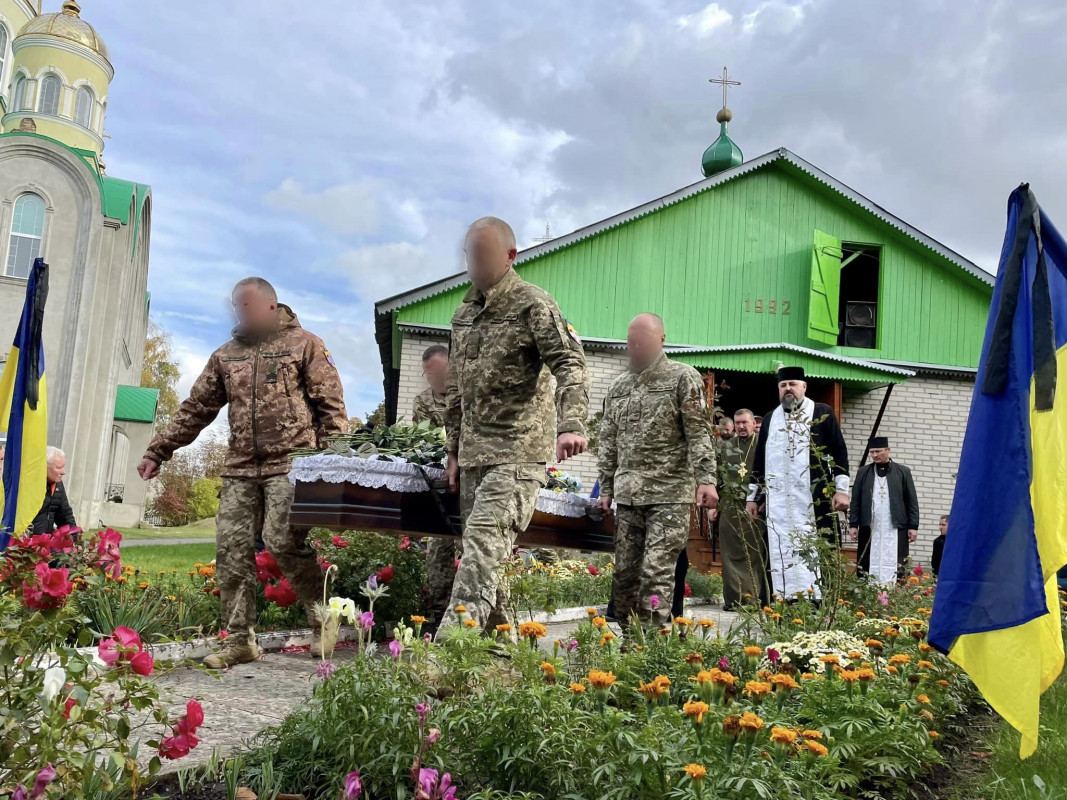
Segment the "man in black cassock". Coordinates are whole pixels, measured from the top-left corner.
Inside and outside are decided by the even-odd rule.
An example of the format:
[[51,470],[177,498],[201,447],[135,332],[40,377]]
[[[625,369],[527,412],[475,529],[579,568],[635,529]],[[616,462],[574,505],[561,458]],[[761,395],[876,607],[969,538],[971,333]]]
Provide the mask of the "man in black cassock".
[[749,514],[755,519],[761,501],[765,502],[769,569],[771,590],[788,598],[811,589],[818,597],[817,574],[801,555],[813,535],[822,534],[836,547],[841,546],[835,513],[849,508],[849,471],[847,449],[841,429],[832,409],[826,404],[816,403],[806,397],[807,386],[803,369],[799,367],[782,367],[778,372],[780,405],[765,416],[757,442],[746,507]]
[[891,460],[888,437],[873,437],[868,446],[871,462],[860,469],[856,478],[849,518],[850,536],[859,542],[858,564],[862,573],[870,575],[879,584],[894,584],[902,575],[902,565],[909,555],[909,545],[916,540],[920,517],[915,485],[909,468]]

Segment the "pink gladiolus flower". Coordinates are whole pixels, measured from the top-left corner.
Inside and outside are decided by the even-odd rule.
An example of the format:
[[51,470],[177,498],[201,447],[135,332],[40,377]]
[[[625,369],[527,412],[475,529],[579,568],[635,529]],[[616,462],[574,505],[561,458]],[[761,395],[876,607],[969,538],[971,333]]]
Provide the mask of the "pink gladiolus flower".
[[773,648],[768,648],[766,652],[768,658],[773,665],[777,664],[781,657],[780,652]]
[[428,800],[432,799],[436,790],[438,782],[438,772],[431,768],[420,768],[418,779],[418,798]]
[[394,659],[399,659],[403,649],[401,642],[395,639],[390,642],[389,647],[390,652]]
[[47,766],[39,771],[36,777],[31,795],[31,800],[37,800],[44,796],[47,787],[58,775],[50,762]]
[[28,800],[29,796],[25,788],[22,784],[18,784],[15,789],[11,796],[11,800]]
[[884,607],[888,607],[890,604],[888,593],[885,591],[878,591],[877,596],[878,602]]
[[433,728],[429,730],[427,737],[427,744],[432,745],[438,741],[441,735],[441,731],[437,728]]
[[361,796],[363,790],[360,773],[358,770],[349,773],[345,779],[345,795],[344,800],[358,800]]
[[725,671],[729,670],[730,666],[729,660],[725,657],[721,657],[718,663],[719,669]]
[[370,630],[374,624],[374,619],[373,612],[368,611],[360,613],[358,620],[360,626],[365,630]]
[[420,703],[415,705],[415,709],[419,720],[420,727],[424,726],[430,709],[429,703]]
[[572,638],[568,643],[567,648],[568,653],[572,652],[578,648],[579,644],[577,639]]
[[324,661],[318,665],[316,672],[317,677],[324,679],[330,678],[336,670],[336,666],[330,662]]
[[650,606],[653,611],[659,608],[660,602],[658,595],[650,595]]

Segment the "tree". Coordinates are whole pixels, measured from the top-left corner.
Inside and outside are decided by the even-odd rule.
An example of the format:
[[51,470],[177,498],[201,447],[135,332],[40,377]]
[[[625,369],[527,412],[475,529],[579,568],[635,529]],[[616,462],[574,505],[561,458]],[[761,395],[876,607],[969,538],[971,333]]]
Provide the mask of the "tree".
[[156,431],[161,430],[169,421],[178,408],[180,403],[176,388],[180,375],[179,365],[173,358],[171,335],[151,319],[148,326],[141,380],[141,387],[158,389],[159,395],[156,419]]
[[386,425],[386,419],[385,404],[383,399],[375,409],[375,410],[367,415],[366,424],[369,426]]
[[181,526],[216,515],[218,510],[218,493],[221,486],[221,474],[227,450],[227,433],[211,431],[204,434],[191,446],[178,451],[172,460],[163,465],[159,476],[153,483],[153,490],[145,505],[148,516],[157,518],[163,526]]

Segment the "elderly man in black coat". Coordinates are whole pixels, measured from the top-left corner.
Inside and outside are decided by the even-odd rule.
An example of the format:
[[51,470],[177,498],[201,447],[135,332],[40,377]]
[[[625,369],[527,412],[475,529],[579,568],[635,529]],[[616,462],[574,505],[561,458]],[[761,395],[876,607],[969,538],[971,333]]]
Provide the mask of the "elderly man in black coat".
[[64,453],[57,448],[49,446],[47,450],[47,484],[43,507],[32,522],[32,534],[51,533],[55,530],[66,526],[77,527],[74,515],[68,500],[62,480],[65,474],[66,459]]
[[915,485],[909,468],[891,460],[888,437],[876,437],[870,440],[868,448],[872,461],[859,470],[853,489],[853,500],[849,515],[850,535],[859,542],[858,562],[861,570],[883,584],[892,584],[901,577],[903,564],[908,557],[910,543],[916,541],[920,518]]

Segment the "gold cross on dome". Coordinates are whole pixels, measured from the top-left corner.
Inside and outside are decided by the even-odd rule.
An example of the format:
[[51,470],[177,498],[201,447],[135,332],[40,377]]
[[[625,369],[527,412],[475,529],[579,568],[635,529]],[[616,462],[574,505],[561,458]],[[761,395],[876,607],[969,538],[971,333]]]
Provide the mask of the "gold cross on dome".
[[728,76],[728,71],[726,66],[724,66],[721,78],[708,79],[710,83],[721,85],[723,93],[723,108],[727,108],[727,94],[729,86],[739,86],[742,84],[738,81],[730,80]]

